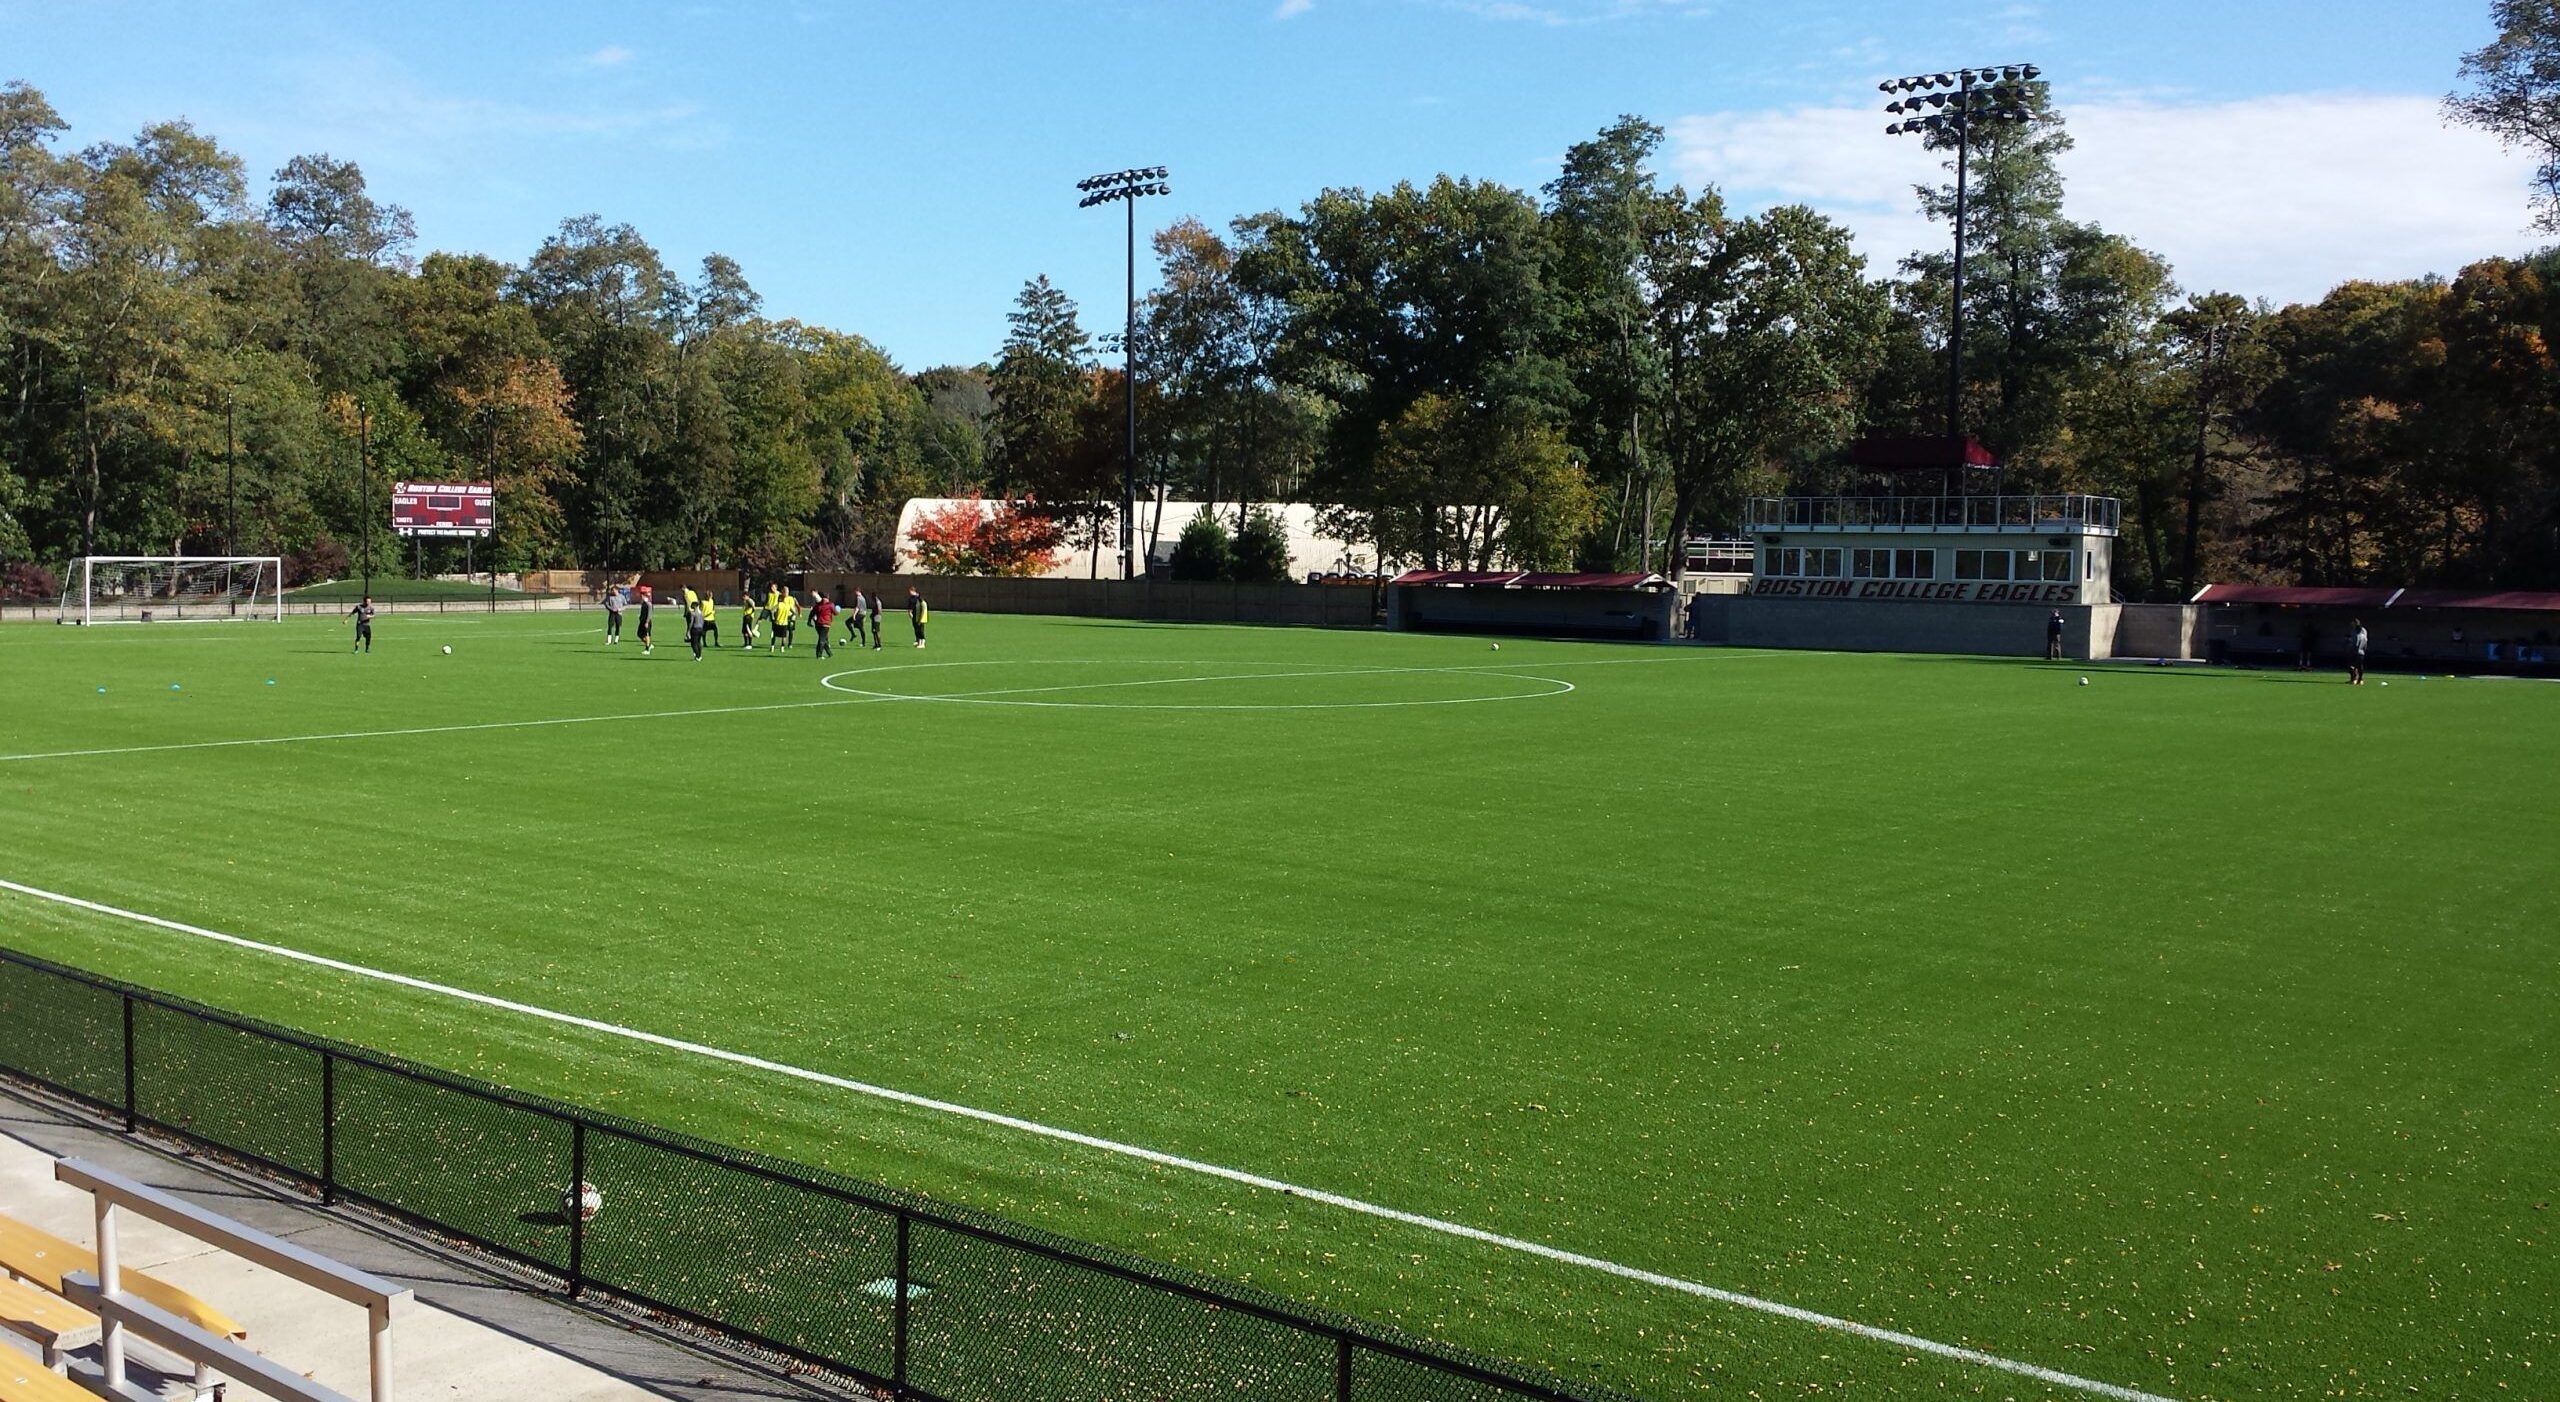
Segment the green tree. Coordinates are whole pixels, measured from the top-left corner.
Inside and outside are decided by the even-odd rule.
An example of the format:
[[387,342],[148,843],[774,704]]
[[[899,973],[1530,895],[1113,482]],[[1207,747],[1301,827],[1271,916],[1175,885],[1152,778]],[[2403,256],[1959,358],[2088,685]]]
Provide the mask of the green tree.
[[592,566],[658,566],[690,554],[699,538],[676,513],[665,456],[676,426],[673,332],[682,310],[683,290],[637,230],[587,215],[567,220],[510,282],[510,293],[529,307],[572,391],[582,448],[579,471],[570,495],[572,532],[582,559]]
[[1279,518],[1266,509],[1248,510],[1233,542],[1234,577],[1238,582],[1262,584],[1287,582],[1291,577],[1291,562],[1287,532]]
[[1680,193],[1659,190],[1646,168],[1664,136],[1659,125],[1624,115],[1593,138],[1568,149],[1560,175],[1545,189],[1551,260],[1546,276],[1556,301],[1562,355],[1575,390],[1572,438],[1591,463],[1612,465],[1603,475],[1617,486],[1604,503],[1609,538],[1592,556],[1608,566],[1648,565],[1661,467],[1646,451],[1647,419],[1661,404],[1666,372],[1644,274],[1647,249],[1666,233],[1682,202]]
[[[1325,405],[1325,446],[1306,487],[1313,499],[1329,502],[1332,526],[1373,543],[1385,560],[1459,549],[1443,470],[1419,470],[1447,456],[1414,441],[1415,425],[1429,420],[1464,424],[1478,444],[1514,463],[1582,469],[1564,450],[1560,431],[1573,390],[1553,351],[1557,309],[1542,280],[1550,249],[1538,206],[1527,195],[1497,185],[1441,177],[1425,189],[1402,183],[1384,194],[1328,190],[1291,217],[1269,213],[1239,222],[1238,277],[1247,291],[1287,307],[1287,324],[1274,359],[1282,374]],[[1470,548],[1499,538],[1498,530],[1467,533]],[[1500,502],[1486,497],[1465,503],[1488,513],[1501,510]],[[1540,492],[1531,499],[1584,499],[1589,494]]]
[[1231,580],[1236,576],[1236,556],[1228,531],[1215,515],[1204,511],[1192,519],[1180,533],[1170,559],[1170,573],[1175,580],[1201,582]]
[[2541,228],[2560,232],[2560,0],[2493,0],[2489,13],[2500,34],[2494,41],[2464,57],[2461,72],[2471,87],[2446,99],[2450,116],[2497,136],[2510,149],[2525,149],[2538,157],[2533,202]]
[[1727,219],[1712,193],[1690,204],[1650,254],[1650,278],[1659,289],[1653,316],[1666,359],[1666,400],[1662,434],[1671,475],[1670,539],[1680,541],[1697,522],[1738,519],[1743,497],[1782,485],[1790,466],[1832,451],[1856,429],[1864,386],[1882,353],[1888,310],[1883,290],[1869,282],[1847,231],[1805,208],[1790,206],[1738,221]]

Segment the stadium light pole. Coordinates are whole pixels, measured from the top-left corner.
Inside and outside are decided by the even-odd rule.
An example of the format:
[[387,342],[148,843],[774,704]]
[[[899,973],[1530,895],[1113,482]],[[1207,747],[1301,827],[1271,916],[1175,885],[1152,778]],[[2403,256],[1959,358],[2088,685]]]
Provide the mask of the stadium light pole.
[[363,591],[369,596],[372,568],[371,537],[371,523],[365,519],[371,510],[369,467],[369,410],[359,403],[359,451],[360,505],[358,524],[363,544]]
[[2011,64],[1904,77],[1879,84],[1880,91],[1896,97],[1884,110],[1900,119],[1885,128],[1888,135],[1919,135],[1932,140],[1952,137],[1957,153],[1954,255],[1949,334],[1950,367],[1947,407],[1947,436],[1953,443],[1962,441],[1963,312],[1970,136],[1976,123],[2017,124],[2031,119],[2032,85],[2042,74],[2038,66]]
[[1154,166],[1092,176],[1076,183],[1081,195],[1079,209],[1117,202],[1125,204],[1127,217],[1126,268],[1126,317],[1124,333],[1124,385],[1126,420],[1126,439],[1120,525],[1120,552],[1124,580],[1133,578],[1134,499],[1137,451],[1137,405],[1134,368],[1136,308],[1134,238],[1136,201],[1146,196],[1170,194],[1166,167]]
[[236,445],[233,396],[227,391],[225,396],[226,468],[226,537],[225,554],[237,558]]

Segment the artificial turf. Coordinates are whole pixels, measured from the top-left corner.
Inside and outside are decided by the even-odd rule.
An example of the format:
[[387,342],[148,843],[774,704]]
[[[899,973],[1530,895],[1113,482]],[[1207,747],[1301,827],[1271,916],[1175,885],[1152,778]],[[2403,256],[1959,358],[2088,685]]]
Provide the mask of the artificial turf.
[[[0,878],[1171,1153],[2176,1398],[2538,1395],[2560,1364],[2551,1202],[2559,1193],[2557,689],[2411,676],[2352,690],[2332,676],[1685,649],[939,615],[931,648],[780,656],[601,646],[589,614],[385,619],[366,658],[330,623],[0,629]],[[986,1124],[464,1004],[3,893],[0,944],[483,1077],[854,1173],[1644,1394],[2059,1397],[2066,1391],[1573,1266]]]

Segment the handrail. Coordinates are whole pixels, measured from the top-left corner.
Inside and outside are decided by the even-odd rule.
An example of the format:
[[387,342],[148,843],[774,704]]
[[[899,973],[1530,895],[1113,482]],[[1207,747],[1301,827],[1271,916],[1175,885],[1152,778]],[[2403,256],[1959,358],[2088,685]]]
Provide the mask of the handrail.
[[[233,1371],[236,1376],[259,1376],[256,1371],[241,1373],[241,1357],[258,1358],[239,1346],[125,1291],[119,1257],[116,1212],[120,1207],[367,1310],[370,1342],[373,1402],[392,1402],[391,1328],[395,1313],[413,1302],[413,1291],[201,1208],[114,1171],[77,1159],[57,1160],[56,1180],[91,1192],[96,1212],[98,1275],[88,1283],[90,1297],[74,1295],[106,1321],[101,1351],[106,1385],[112,1390],[125,1386],[122,1332],[127,1324],[193,1362]],[[334,1402],[339,1395],[303,1382],[280,1394],[262,1380],[260,1389],[278,1397]],[[287,1369],[276,1376],[299,1378]]]
[[2074,493],[2001,496],[1876,497],[1872,496],[1799,497],[1757,497],[1746,502],[1746,528],[1756,532],[1793,529],[1900,529],[2021,531],[2076,529],[2114,533],[2121,527],[2121,502],[2116,498]]

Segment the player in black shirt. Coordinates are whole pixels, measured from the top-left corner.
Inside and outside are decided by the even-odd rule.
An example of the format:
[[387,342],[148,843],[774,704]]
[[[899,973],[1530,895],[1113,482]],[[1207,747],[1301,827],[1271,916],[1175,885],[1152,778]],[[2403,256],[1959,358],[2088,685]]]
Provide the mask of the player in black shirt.
[[369,654],[373,633],[373,621],[376,611],[369,594],[362,597],[357,605],[348,612],[355,622],[355,642],[350,652],[359,651]]
[[653,634],[652,623],[653,601],[650,591],[644,586],[637,598],[638,615],[637,626],[637,637],[642,646],[644,657],[653,653]]

